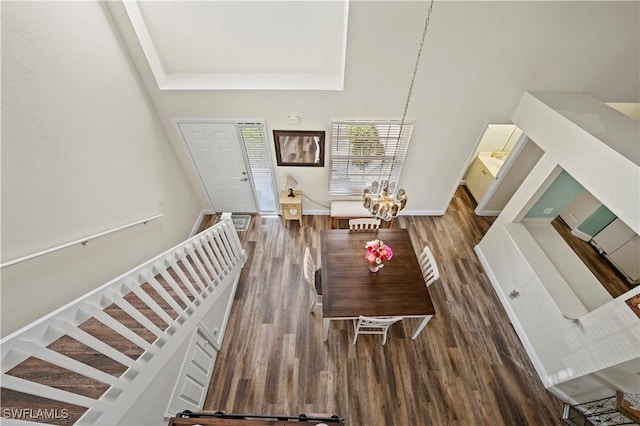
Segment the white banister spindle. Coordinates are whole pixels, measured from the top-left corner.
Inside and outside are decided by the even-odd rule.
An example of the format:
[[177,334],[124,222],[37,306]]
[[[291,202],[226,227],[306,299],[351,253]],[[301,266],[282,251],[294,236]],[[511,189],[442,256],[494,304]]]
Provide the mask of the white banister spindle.
[[197,241],[200,243],[196,246],[195,250],[200,254],[200,258],[203,265],[207,270],[208,274],[211,278],[211,285],[210,290],[217,285],[217,274],[215,269],[212,264],[208,254],[202,245],[201,241]]
[[186,249],[190,252],[190,257],[194,266],[204,275],[207,282],[207,291],[210,292],[213,285],[213,276],[206,263],[207,261],[206,257],[203,257],[200,249],[200,245],[194,241],[194,244]]
[[225,255],[224,250],[224,245],[222,242],[222,238],[219,233],[212,233],[209,238],[211,242],[212,247],[218,258],[224,275],[228,273],[231,268],[231,262],[229,257]]
[[[204,298],[206,295],[206,290],[208,286],[208,283],[202,281],[202,279],[199,274],[195,271],[194,266],[191,262],[191,257],[188,252],[189,251],[185,248],[178,253],[182,266],[186,269],[189,274],[198,285],[200,289],[199,295]],[[189,255],[189,258],[186,256]]]
[[200,260],[196,254],[196,251],[192,244],[185,249],[189,255],[189,263],[197,269],[201,274],[204,278],[206,282],[205,291],[208,291],[212,284],[211,278],[205,269],[203,265]]
[[137,283],[132,280],[128,280],[127,285],[131,292],[135,294],[139,298],[158,316],[170,327],[174,323],[174,319],[151,298]]
[[114,298],[114,304],[118,306],[124,312],[135,320],[144,327],[150,332],[154,334],[158,340],[162,341],[163,339],[164,331],[158,327],[150,320],[124,298]]
[[191,306],[193,302],[189,298],[189,296],[195,297],[195,294],[193,293],[193,289],[190,285],[186,285],[189,295],[183,289],[165,269],[160,269],[159,273],[168,284],[176,293],[187,307],[187,309]]
[[232,253],[232,256],[237,259],[241,258],[244,251],[241,245],[237,232],[233,226],[233,224],[227,224],[229,225],[222,230],[225,235],[225,240],[227,243],[229,252]]
[[[193,281],[197,284],[198,288],[192,285],[191,281],[184,272],[174,259],[170,259],[170,264],[173,269],[176,273],[180,279],[182,283],[186,285],[192,293],[195,298],[195,304],[200,304],[203,300],[201,295],[204,285],[198,277],[192,277]],[[191,271],[186,270],[189,274],[193,276]],[[185,261],[182,261],[183,266]],[[178,258],[180,257],[176,255]]]
[[94,318],[109,328],[120,334],[133,343],[145,350],[151,350],[151,344],[150,344],[136,333],[132,331],[110,315],[91,306],[85,307],[81,308],[91,313]]
[[228,242],[228,237],[223,227],[220,232],[215,233],[215,238],[219,243],[220,252],[225,260],[226,265],[231,268],[234,262],[232,257],[234,253],[230,246]]
[[154,289],[171,307],[179,316],[183,314],[184,310],[157,280],[156,281],[155,275],[149,274],[144,274],[145,277],[148,284],[150,284]]
[[203,236],[201,239],[202,246],[207,253],[210,259],[215,272],[216,281],[218,281],[218,285],[221,282],[224,275],[224,271],[215,252],[212,247],[209,239],[207,236]]

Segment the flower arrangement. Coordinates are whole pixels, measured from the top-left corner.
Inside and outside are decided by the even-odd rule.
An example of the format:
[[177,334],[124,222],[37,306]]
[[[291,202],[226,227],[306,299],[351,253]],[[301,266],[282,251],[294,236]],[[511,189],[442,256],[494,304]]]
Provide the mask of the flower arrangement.
[[376,239],[369,241],[365,244],[366,251],[365,258],[369,264],[369,267],[372,272],[376,272],[384,266],[383,261],[389,260],[393,257],[393,253],[392,249],[381,240]]

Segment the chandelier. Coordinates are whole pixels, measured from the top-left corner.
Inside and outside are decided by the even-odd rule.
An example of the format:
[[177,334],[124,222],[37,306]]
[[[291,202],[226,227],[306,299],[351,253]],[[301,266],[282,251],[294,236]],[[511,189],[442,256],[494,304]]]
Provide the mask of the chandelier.
[[[389,174],[389,178],[379,181],[375,180],[365,187],[363,195],[363,206],[369,210],[373,217],[387,221],[389,221],[398,216],[399,212],[405,208],[407,201],[407,196],[405,190],[397,187],[397,182],[390,182],[396,155],[394,154],[394,160]],[[429,5],[415,64],[402,117],[398,134],[398,140],[396,146],[396,154],[400,143],[413,88],[424,43],[432,11],[434,1],[431,0]]]

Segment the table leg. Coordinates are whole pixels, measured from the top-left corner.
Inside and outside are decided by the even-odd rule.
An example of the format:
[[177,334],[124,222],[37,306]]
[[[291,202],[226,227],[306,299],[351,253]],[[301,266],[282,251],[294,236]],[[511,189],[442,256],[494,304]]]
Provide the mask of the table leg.
[[323,318],[322,334],[323,342],[326,342],[328,339],[328,333],[330,321],[330,319]]
[[412,336],[412,340],[415,340],[416,338],[421,332],[422,331],[433,316],[434,315],[426,315],[423,320],[416,330],[415,331]]

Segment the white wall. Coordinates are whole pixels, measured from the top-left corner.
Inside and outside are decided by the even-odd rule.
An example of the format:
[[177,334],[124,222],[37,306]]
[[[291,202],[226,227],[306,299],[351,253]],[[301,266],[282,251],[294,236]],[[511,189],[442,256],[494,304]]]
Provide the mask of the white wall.
[[201,208],[178,162],[164,130],[110,21],[110,17],[98,2],[2,2],[2,262],[26,255],[160,213],[166,214],[159,220],[92,241],[86,247],[76,246],[23,263],[2,269],[2,335],[7,334],[115,277],[183,240],[187,237]]
[[[637,102],[640,91],[640,42],[637,36],[640,27],[638,2],[455,2],[435,3],[408,115],[417,122],[401,181],[410,196],[406,214],[443,214],[472,156],[477,139],[486,122],[507,123],[524,92],[531,90],[566,90],[587,92],[604,101]],[[330,119],[400,119],[407,93],[427,8],[426,2],[372,1],[352,1],[350,6],[344,91],[159,91],[129,23],[115,2],[110,7],[173,144],[182,150],[181,158],[192,179],[195,173],[171,120],[179,118],[260,118],[265,120],[269,134],[274,129],[329,130]],[[327,206],[331,198],[328,191],[328,157],[326,167],[320,168],[279,167],[276,171],[278,185],[289,172],[296,178],[305,194]],[[300,125],[288,125],[285,118],[292,114],[301,116]],[[323,209],[304,199],[304,212]]]

